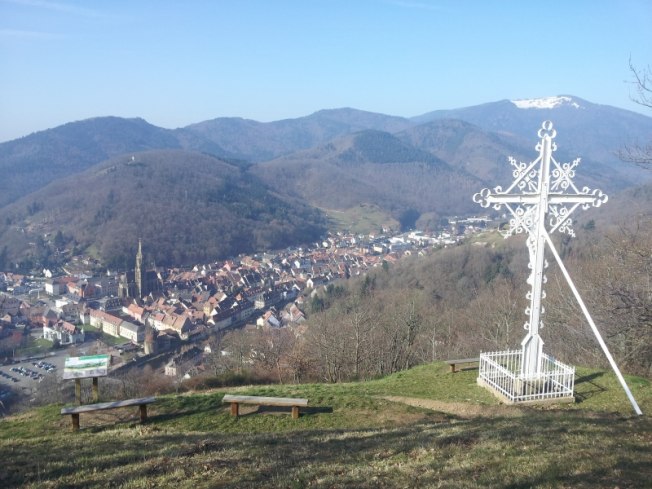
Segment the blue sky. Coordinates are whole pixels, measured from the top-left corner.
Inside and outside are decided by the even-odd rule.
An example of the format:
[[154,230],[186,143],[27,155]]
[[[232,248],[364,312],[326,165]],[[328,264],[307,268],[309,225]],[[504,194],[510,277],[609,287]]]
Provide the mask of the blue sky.
[[305,116],[320,109],[346,107],[408,117],[438,109],[455,108],[500,100],[570,94],[596,103],[612,105],[651,115],[649,110],[633,104],[629,58],[641,68],[652,64],[652,3],[648,0],[501,1],[407,0],[140,0],[81,1],[69,0],[0,0],[0,142],[69,122],[97,116],[141,117],[155,125],[174,128],[218,117],[234,116],[266,121]]

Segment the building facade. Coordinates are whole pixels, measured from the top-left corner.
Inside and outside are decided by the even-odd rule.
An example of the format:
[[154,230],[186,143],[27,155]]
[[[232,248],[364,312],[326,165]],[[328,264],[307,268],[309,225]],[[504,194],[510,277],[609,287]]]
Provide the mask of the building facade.
[[43,330],[43,338],[53,342],[58,341],[60,345],[66,345],[79,343],[83,343],[85,338],[84,330],[77,327],[71,323],[64,321],[60,321],[52,325],[44,325]]
[[138,249],[136,256],[135,267],[133,271],[128,271],[120,277],[118,288],[118,293],[119,297],[124,298],[130,297],[140,299],[149,295],[159,293],[162,289],[162,285],[157,273],[155,270],[149,271],[145,270],[142,249],[142,240],[139,240]]

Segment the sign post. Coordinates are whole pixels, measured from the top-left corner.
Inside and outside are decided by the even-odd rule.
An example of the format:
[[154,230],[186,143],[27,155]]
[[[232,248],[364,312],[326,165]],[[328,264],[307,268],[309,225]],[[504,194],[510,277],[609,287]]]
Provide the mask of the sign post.
[[111,360],[110,354],[97,355],[77,357],[69,357],[65,360],[63,376],[64,380],[75,379],[75,395],[77,404],[81,404],[81,380],[85,378],[92,378],[92,393],[93,401],[97,402],[99,398],[99,383],[98,378],[101,376],[107,376]]

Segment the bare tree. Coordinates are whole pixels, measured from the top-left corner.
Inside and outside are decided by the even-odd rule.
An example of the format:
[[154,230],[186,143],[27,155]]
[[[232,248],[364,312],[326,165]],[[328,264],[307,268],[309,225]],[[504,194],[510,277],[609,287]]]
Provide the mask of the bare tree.
[[387,294],[383,297],[383,310],[378,319],[373,342],[372,351],[375,358],[374,375],[384,375],[396,372],[413,366],[417,363],[415,343],[417,338],[420,334],[423,324],[420,295],[413,291],[394,291],[393,293]]
[[210,347],[210,353],[205,354],[203,358],[203,363],[215,377],[227,371],[230,363],[223,353],[223,340],[225,335],[223,331],[218,331],[209,338],[208,343]]
[[[630,97],[634,102],[644,107],[652,109],[652,69],[649,65],[643,69],[637,69],[629,59],[629,67],[632,74],[635,94]],[[622,160],[634,163],[643,166],[652,165],[652,141],[649,141],[642,145],[636,144],[630,145],[626,145],[619,155]]]
[[350,359],[348,344],[348,339],[342,334],[340,325],[336,322],[338,318],[329,310],[326,314],[318,315],[313,315],[306,337],[311,356],[314,360],[319,375],[324,381],[332,383],[341,381],[348,377],[348,366]]
[[223,340],[224,349],[228,354],[226,355],[229,367],[229,370],[234,370],[240,374],[251,366],[252,362],[251,358],[253,337],[255,333],[243,328],[227,332]]
[[318,378],[314,373],[315,364],[310,354],[309,346],[305,340],[305,337],[302,337],[295,341],[292,349],[287,356],[287,362],[290,373],[291,372],[294,383],[299,383],[309,379],[316,379]]
[[45,405],[53,403],[60,403],[69,401],[74,398],[74,393],[73,382],[66,382],[53,373],[51,373],[44,376],[44,378],[40,381],[33,394],[33,405]]
[[634,371],[648,375],[652,370],[652,257],[649,250],[652,242],[652,222],[648,218],[646,223],[638,220],[627,229],[623,227],[617,239],[612,239],[607,246],[610,251],[609,260],[612,264],[609,271],[600,278],[606,293],[600,302],[613,318],[606,333],[612,344],[616,344],[617,352],[624,364]]
[[[470,323],[475,322],[481,324],[477,336],[483,341],[479,346],[481,350],[493,349],[497,350],[513,348],[517,346],[523,334],[522,326],[525,321],[525,295],[509,279],[501,277],[494,281],[491,287],[480,290],[476,299],[470,303],[465,313],[468,317],[467,321]],[[470,342],[474,338],[467,338]]]
[[355,379],[366,377],[367,370],[366,366],[368,357],[371,353],[369,346],[371,333],[376,321],[374,309],[369,300],[358,295],[353,295],[348,298],[344,304],[342,314],[343,332],[350,342],[349,347],[351,350],[352,374]]
[[252,339],[252,343],[251,358],[255,367],[260,368],[261,372],[269,373],[275,370],[279,383],[284,384],[284,371],[288,370],[287,361],[287,356],[292,352],[296,339],[293,333],[287,328],[270,328],[256,332]]
[[[584,298],[591,313],[616,361],[631,373],[649,375],[652,370],[652,258],[650,251],[652,240],[652,219],[641,218],[612,232],[605,239],[588,246],[580,258],[569,257],[567,264]],[[567,284],[555,274],[549,274],[549,305],[547,319],[556,332],[553,349],[572,361],[592,365],[606,365],[604,357],[597,346],[593,332],[589,329],[582,312],[574,299],[568,292]]]
[[648,65],[645,69],[641,70],[637,69],[632,63],[630,58],[629,66],[634,78],[634,84],[636,89],[637,95],[632,98],[638,104],[652,109],[652,68]]
[[[126,398],[139,397],[159,394],[174,391],[174,378],[165,375],[162,371],[154,370],[149,364],[142,368],[136,367],[122,372],[119,374],[110,376],[100,389],[101,397],[113,398],[111,397]],[[91,397],[89,393],[87,397]]]
[[439,301],[426,304],[423,313],[423,325],[420,336],[415,343],[415,354],[419,361],[424,363],[429,362],[434,362],[442,357],[442,355],[447,355],[446,336],[445,332],[446,328],[446,314],[449,310]]

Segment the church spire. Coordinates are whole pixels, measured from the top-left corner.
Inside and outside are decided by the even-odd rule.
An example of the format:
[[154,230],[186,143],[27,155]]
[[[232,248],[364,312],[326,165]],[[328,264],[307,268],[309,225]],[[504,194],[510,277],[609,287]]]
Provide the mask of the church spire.
[[137,264],[138,262],[142,263],[142,240],[143,239],[139,238],[138,251],[136,256]]
[[139,238],[138,251],[136,257],[135,271],[134,272],[135,278],[136,290],[138,298],[142,298],[143,294],[144,278],[143,262],[142,245],[142,239]]

